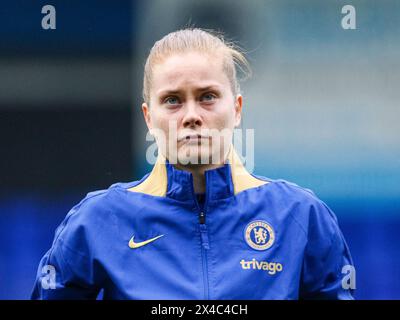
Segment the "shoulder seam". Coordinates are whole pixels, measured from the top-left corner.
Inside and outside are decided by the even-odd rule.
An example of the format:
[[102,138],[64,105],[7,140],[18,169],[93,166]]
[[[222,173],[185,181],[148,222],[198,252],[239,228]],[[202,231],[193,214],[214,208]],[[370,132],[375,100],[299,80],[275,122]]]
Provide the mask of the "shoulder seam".
[[287,184],[297,189],[299,189],[306,192],[311,195],[314,199],[319,200],[315,193],[311,189],[300,186],[298,184],[288,181],[287,181],[283,179],[277,179],[279,180],[275,180],[275,182],[285,184]]

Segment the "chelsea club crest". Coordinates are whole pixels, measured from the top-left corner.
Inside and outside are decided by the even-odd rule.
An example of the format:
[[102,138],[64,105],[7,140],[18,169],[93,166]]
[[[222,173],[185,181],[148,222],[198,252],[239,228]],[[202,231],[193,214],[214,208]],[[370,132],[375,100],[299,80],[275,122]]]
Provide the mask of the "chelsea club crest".
[[275,238],[274,230],[266,221],[260,220],[256,220],[251,222],[246,226],[244,236],[247,243],[250,247],[256,250],[265,250],[269,248],[273,245]]

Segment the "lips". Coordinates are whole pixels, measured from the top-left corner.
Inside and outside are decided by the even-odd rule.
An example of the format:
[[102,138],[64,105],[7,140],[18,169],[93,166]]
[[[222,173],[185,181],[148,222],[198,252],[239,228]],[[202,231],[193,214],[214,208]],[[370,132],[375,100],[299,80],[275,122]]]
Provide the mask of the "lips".
[[190,146],[202,146],[207,145],[208,147],[211,143],[210,138],[205,136],[199,135],[186,135],[179,141],[177,142],[182,146],[184,146],[185,145],[189,147]]
[[210,138],[199,134],[187,134],[178,139],[178,142],[182,142],[199,141],[203,139],[208,139]]

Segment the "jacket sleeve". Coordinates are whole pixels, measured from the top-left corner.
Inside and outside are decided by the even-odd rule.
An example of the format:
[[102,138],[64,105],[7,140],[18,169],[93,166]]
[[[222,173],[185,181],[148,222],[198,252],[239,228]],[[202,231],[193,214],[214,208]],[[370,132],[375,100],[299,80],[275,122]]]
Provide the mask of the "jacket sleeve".
[[308,227],[308,240],[304,255],[302,270],[300,289],[300,299],[325,299],[352,300],[355,287],[355,271],[349,249],[341,231],[339,228],[336,216],[324,202],[319,200],[311,205]]
[[97,285],[96,273],[94,272],[92,255],[88,241],[87,231],[83,219],[85,212],[79,212],[84,210],[78,205],[71,210],[56,231],[54,240],[50,250],[43,257],[40,261],[34,286],[30,299],[39,300],[62,299],[96,299],[101,288]]

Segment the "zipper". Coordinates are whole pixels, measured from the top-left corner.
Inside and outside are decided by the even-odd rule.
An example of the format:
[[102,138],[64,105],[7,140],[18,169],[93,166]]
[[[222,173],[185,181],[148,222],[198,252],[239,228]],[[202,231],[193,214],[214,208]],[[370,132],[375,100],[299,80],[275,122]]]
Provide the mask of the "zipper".
[[[208,236],[208,233],[206,221],[206,210],[208,194],[207,190],[206,191],[205,199],[204,204],[204,210],[201,210],[195,194],[193,184],[193,179],[191,182],[192,188],[192,192],[199,214],[199,223],[200,231],[201,245],[202,267],[203,274],[204,294],[204,300],[210,300],[209,293],[209,288],[208,269],[207,252],[210,248]],[[207,183],[205,188],[207,189]]]
[[199,217],[200,221],[201,248],[202,258],[203,277],[204,289],[204,296],[207,301],[209,298],[209,287],[208,272],[207,251],[210,248],[209,245],[207,226],[205,223],[205,214],[202,210]]

